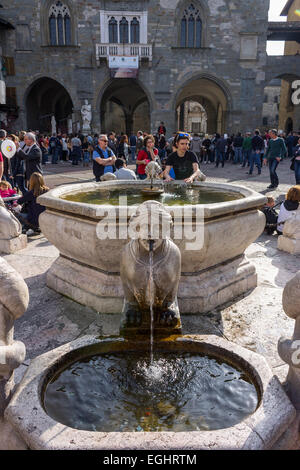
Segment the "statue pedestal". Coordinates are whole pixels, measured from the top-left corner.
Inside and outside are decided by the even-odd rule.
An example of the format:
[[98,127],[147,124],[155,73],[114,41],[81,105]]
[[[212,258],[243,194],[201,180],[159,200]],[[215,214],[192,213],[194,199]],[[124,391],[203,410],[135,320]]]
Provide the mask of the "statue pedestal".
[[91,134],[91,130],[90,126],[86,127],[88,126],[84,126],[83,125],[82,130],[83,135],[89,135]]
[[298,209],[292,217],[285,222],[283,230],[283,234],[278,239],[278,250],[282,250],[295,255],[300,254],[300,212]]
[[278,249],[284,251],[288,252],[288,253],[296,255],[296,254],[300,254],[300,239],[294,239],[281,235],[278,239]]
[[18,251],[27,247],[27,235],[23,234],[11,239],[0,239],[0,253],[11,254],[12,254]]
[[[254,265],[245,256],[241,256],[194,274],[182,273],[178,291],[178,301],[180,314],[194,314],[207,312],[234,299],[238,296],[245,294],[257,286],[257,277]],[[60,255],[53,264],[47,274],[47,286],[79,303],[90,307],[101,313],[121,313],[123,308],[124,296],[121,280],[119,273],[112,274],[78,262]]]

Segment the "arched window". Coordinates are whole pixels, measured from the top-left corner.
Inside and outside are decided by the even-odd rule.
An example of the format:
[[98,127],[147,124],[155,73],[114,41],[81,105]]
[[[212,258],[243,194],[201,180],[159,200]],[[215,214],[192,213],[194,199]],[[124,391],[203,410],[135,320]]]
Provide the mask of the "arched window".
[[190,4],[190,6],[184,10],[183,16],[181,20],[180,43],[180,47],[196,48],[200,48],[202,44],[202,22],[200,14],[200,11],[195,8],[193,4]]
[[128,22],[125,17],[123,17],[119,24],[120,39],[120,43],[126,44],[124,43],[129,43],[129,33]]
[[140,41],[140,26],[139,22],[136,17],[134,17],[131,22],[130,26],[131,32],[130,30],[131,43],[138,44]]
[[58,46],[71,45],[71,18],[69,8],[64,4],[60,1],[57,1],[51,5],[49,12],[49,32],[50,44],[54,46]]
[[109,42],[112,43],[117,43],[118,41],[118,25],[116,20],[113,16],[109,21]]

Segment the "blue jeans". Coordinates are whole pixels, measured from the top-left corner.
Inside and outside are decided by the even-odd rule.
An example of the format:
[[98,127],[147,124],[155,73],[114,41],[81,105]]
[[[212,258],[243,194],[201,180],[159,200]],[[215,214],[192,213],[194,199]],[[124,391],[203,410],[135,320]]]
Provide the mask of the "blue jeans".
[[250,159],[250,163],[249,174],[252,174],[254,166],[254,164],[256,164],[258,171],[259,175],[261,172],[261,162],[260,153],[252,152]]
[[246,165],[246,164],[250,164],[251,159],[252,155],[252,150],[250,149],[246,150],[243,150],[243,167],[247,166]]
[[46,152],[42,152],[42,164],[46,164],[48,161],[48,153]]
[[130,147],[131,151],[131,160],[134,161],[135,159],[136,150],[136,146],[132,146]]
[[55,148],[57,147],[53,148],[52,149],[52,159],[51,163],[54,164],[56,164],[58,162],[59,154],[59,148]]
[[295,160],[294,165],[295,171],[296,185],[300,185],[300,160]]
[[242,163],[243,161],[242,151],[242,147],[237,147],[235,148],[234,149],[235,156],[234,159],[234,163]]
[[222,166],[224,166],[225,156],[225,152],[219,151],[217,148],[216,153],[216,164],[217,168],[218,166],[221,160],[222,163]]
[[275,187],[276,187],[279,185],[279,181],[278,176],[276,172],[277,167],[279,163],[275,158],[270,158],[269,161],[269,166],[271,185]]

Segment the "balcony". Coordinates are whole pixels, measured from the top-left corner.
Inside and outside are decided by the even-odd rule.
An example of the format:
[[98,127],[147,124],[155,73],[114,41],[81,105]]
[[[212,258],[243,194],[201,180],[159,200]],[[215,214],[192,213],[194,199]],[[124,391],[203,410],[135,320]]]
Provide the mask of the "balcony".
[[269,41],[295,41],[300,44],[300,21],[289,21],[287,22],[269,22],[268,25],[268,33],[267,31]]
[[100,60],[106,59],[110,56],[121,56],[134,57],[138,56],[140,61],[145,60],[152,62],[152,45],[144,44],[96,44],[96,57],[97,63],[100,63]]

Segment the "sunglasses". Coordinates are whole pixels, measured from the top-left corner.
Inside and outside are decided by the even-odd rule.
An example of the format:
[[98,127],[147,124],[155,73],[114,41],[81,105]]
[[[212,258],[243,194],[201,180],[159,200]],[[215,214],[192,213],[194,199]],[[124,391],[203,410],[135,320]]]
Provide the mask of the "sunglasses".
[[177,137],[183,137],[190,138],[190,134],[188,133],[181,132],[177,134]]
[[100,141],[107,143],[108,143],[108,140],[106,140],[100,139]]

